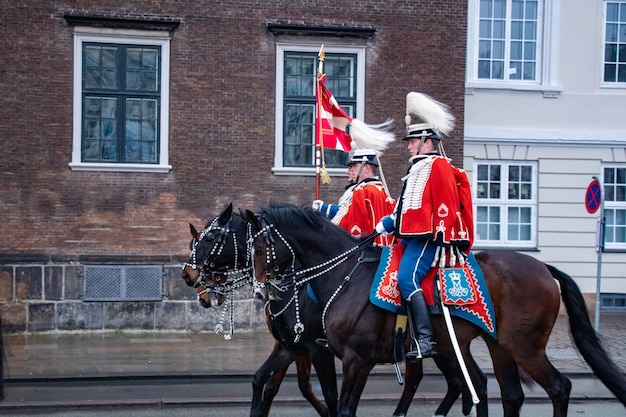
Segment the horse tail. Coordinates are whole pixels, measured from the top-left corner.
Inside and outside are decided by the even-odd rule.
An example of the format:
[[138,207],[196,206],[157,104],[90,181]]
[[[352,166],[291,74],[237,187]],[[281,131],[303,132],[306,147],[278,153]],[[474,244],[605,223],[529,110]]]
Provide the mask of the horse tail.
[[571,277],[553,266],[546,264],[553,277],[560,282],[561,295],[568,313],[570,328],[575,344],[585,360],[590,366],[594,373],[617,398],[622,404],[626,405],[626,380],[618,367],[610,358],[602,346],[597,334],[590,321],[585,301],[577,285]]

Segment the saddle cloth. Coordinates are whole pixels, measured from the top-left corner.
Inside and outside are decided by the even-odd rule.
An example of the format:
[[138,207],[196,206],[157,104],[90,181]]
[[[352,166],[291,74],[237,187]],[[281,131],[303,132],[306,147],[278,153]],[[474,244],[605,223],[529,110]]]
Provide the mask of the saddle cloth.
[[[439,278],[442,283],[443,300],[452,315],[465,319],[482,328],[496,340],[497,336],[494,307],[482,272],[474,255],[470,253],[464,265],[456,268],[432,268],[421,284],[427,304],[435,307],[431,310],[442,312],[435,303],[441,301],[436,290],[435,279]],[[396,243],[391,246],[383,247],[381,258],[370,292],[370,301],[375,305],[396,314],[402,303],[402,297],[398,286],[397,273],[400,260],[404,251],[404,246]]]

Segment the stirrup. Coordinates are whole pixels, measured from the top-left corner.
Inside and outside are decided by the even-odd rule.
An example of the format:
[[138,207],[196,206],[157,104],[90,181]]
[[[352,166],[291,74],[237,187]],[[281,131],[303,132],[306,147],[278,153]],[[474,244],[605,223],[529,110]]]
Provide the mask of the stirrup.
[[426,358],[431,357],[437,355],[437,352],[434,346],[436,343],[434,342],[418,341],[415,349],[408,352],[405,355],[407,359],[414,360]]

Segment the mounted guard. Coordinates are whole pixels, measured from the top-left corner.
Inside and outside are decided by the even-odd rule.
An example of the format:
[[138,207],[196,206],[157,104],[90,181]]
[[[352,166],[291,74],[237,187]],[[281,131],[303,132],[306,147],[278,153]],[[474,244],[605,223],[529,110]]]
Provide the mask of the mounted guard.
[[[436,352],[428,308],[422,286],[422,281],[434,267],[454,266],[458,263],[462,264],[473,244],[473,227],[471,193],[465,172],[453,166],[443,150],[442,138],[451,132],[454,126],[454,118],[445,105],[424,94],[412,92],[407,95],[406,115],[407,133],[403,140],[408,142],[410,168],[406,176],[402,178],[404,185],[395,210],[392,214],[381,219],[375,228],[378,233],[393,233],[401,242],[398,276],[398,283],[402,296],[407,302],[417,340],[416,349],[406,353],[407,358],[421,358],[433,356]],[[412,124],[412,115],[421,118],[422,123]]]

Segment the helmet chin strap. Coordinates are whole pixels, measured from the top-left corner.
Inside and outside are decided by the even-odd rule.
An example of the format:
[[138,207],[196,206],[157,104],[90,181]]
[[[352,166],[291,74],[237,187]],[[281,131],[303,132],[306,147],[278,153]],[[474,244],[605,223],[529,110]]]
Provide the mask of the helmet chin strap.
[[363,156],[359,170],[358,174],[357,174],[355,183],[359,183],[360,181],[360,177],[365,167],[367,159],[367,157]]
[[421,153],[422,148],[425,142],[426,138],[425,136],[422,136],[420,140],[420,142],[417,151],[417,155],[420,155]]

